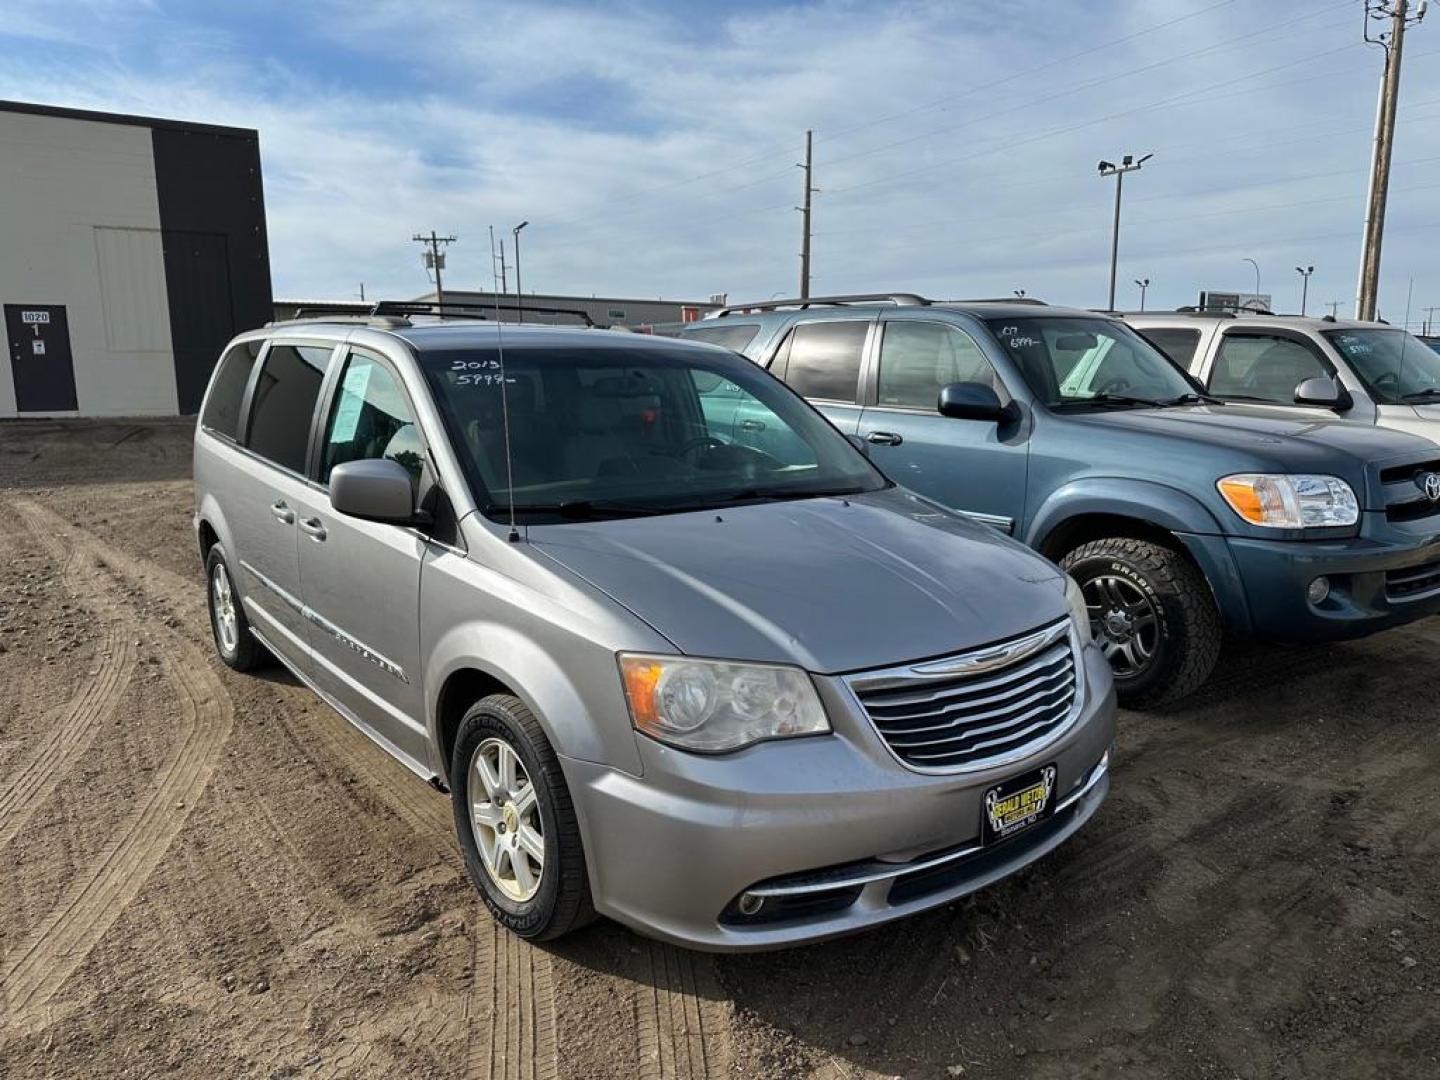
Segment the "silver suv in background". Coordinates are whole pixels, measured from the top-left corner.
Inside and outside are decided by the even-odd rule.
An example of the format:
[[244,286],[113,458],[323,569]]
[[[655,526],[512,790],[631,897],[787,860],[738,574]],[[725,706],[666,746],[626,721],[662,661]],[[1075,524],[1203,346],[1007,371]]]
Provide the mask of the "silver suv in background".
[[[608,332],[377,320],[284,323],[238,337],[217,365],[195,435],[196,521],[216,646],[224,663],[244,671],[272,655],[417,776],[449,791],[466,867],[496,919],[523,937],[554,938],[599,912],[672,942],[713,949],[769,948],[860,929],[949,901],[1024,867],[1074,834],[1105,798],[1115,718],[1111,671],[1094,643],[1079,587],[1050,563],[1011,540],[894,485],[800,396],[743,357],[711,346]],[[768,451],[732,439],[725,413],[738,407],[773,437]]]
[[1183,311],[1124,314],[1126,321],[1207,387],[1209,393],[1223,400],[1271,406],[1297,416],[1334,416],[1407,432],[1440,442],[1440,355],[1406,330],[1381,323],[1296,316]]

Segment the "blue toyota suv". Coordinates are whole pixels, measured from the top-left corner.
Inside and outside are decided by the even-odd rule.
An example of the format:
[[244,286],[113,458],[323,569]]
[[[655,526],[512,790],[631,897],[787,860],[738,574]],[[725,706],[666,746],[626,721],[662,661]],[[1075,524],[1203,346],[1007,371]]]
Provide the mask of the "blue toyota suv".
[[[743,352],[811,400],[893,479],[942,505],[1016,536],[1068,569],[1084,590],[1093,627],[1111,661],[1122,702],[1138,707],[1166,704],[1194,691],[1214,669],[1224,633],[1295,642],[1359,636],[1440,612],[1440,447],[1417,436],[1336,420],[1279,416],[1270,410],[1220,402],[1118,318],[1031,301],[930,301],[910,293],[773,301],[727,308],[679,333]],[[704,408],[728,438],[785,460],[788,449],[738,387],[720,382],[704,394]]]

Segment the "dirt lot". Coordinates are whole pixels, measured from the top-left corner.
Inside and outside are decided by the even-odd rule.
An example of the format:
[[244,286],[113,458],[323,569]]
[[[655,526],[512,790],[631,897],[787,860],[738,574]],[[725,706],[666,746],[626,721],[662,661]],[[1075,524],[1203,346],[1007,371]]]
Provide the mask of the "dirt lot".
[[1243,651],[1191,707],[1163,716],[1123,715],[1113,797],[1075,841],[1017,878],[954,907],[840,943],[756,957],[716,958],[657,945],[605,922],[553,948],[531,948],[494,929],[462,875],[446,799],[419,782],[282,673],[237,677],[212,659],[190,519],[188,430],[181,424],[30,424],[0,427],[0,1076],[627,1078],[807,1077],[1435,1077],[1440,1069],[1440,621],[1329,649]]

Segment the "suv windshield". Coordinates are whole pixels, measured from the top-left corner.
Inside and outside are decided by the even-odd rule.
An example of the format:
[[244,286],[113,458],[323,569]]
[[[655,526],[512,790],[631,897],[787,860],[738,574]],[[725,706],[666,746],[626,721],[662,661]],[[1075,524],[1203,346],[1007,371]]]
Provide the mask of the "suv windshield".
[[1324,331],[1324,336],[1348,363],[1373,396],[1379,401],[1390,404],[1411,404],[1440,399],[1440,356],[1411,334],[1399,329],[1347,329]]
[[1093,405],[1098,407],[1176,404],[1204,398],[1203,391],[1168,358],[1124,324],[1114,320],[1048,316],[988,320],[992,332],[1017,365],[1031,389],[1046,406]]
[[[505,520],[512,493],[517,515],[532,522],[668,513],[771,500],[858,493],[889,486],[883,476],[825,419],[781,383],[746,360],[699,348],[601,348],[583,347],[511,348],[505,358],[506,401],[502,402],[500,357],[493,350],[427,351],[418,355],[481,507],[492,519]],[[510,463],[506,463],[504,410],[509,407]]]

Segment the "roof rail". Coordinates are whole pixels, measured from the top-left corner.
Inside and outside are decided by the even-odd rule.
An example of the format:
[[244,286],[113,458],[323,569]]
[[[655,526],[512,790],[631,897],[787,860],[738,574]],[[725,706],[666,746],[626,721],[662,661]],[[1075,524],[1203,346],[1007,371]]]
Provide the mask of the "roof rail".
[[927,306],[933,302],[914,293],[877,293],[873,294],[852,294],[799,298],[774,299],[749,303],[728,305],[708,314],[706,318],[717,318],[735,314],[791,307],[804,309],[814,306],[835,306],[856,303],[889,303],[899,306]]
[[288,319],[269,320],[265,327],[280,327],[303,324],[333,323],[362,325],[380,329],[387,329],[410,325],[408,319],[396,316],[377,316],[369,314],[329,310],[319,307],[304,307],[296,309],[294,316]]
[[443,318],[448,316],[484,320],[488,319],[487,312],[510,311],[539,314],[567,315],[581,320],[586,326],[594,329],[596,325],[587,312],[582,309],[554,307],[539,305],[447,300],[442,303],[431,301],[378,301],[372,309],[372,315],[432,315]]
[[1046,300],[1033,297],[1019,297],[1012,296],[1008,297],[967,298],[939,301],[933,303],[952,304],[1012,304],[1027,305],[1050,306]]

